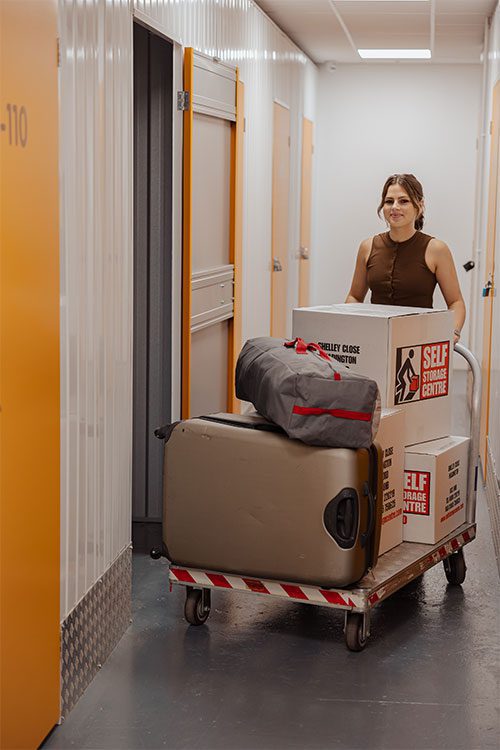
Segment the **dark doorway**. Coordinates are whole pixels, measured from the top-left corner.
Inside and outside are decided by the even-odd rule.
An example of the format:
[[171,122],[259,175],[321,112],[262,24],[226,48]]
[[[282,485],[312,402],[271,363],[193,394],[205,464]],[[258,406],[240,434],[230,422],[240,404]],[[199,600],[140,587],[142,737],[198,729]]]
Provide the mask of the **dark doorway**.
[[138,24],[134,24],[134,320],[133,451],[132,502],[133,524],[132,536],[134,548],[143,550],[161,544],[163,444],[154,437],[154,430],[170,421],[171,416],[172,232],[172,147],[173,45]]

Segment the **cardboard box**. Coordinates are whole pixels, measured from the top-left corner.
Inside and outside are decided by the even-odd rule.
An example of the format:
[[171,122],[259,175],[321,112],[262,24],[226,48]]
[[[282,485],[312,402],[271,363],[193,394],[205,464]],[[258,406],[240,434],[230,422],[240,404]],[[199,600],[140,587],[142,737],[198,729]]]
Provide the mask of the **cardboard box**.
[[383,505],[382,524],[379,549],[379,556],[403,542],[403,486],[405,449],[403,443],[405,415],[404,410],[397,408],[382,410],[380,425],[375,441],[380,444],[383,454]]
[[441,540],[465,522],[469,438],[452,436],[408,447],[405,452],[403,540],[407,541],[433,544]]
[[451,311],[367,304],[340,304],[328,306],[294,309],[293,314],[293,336],[320,343],[331,357],[355,371],[375,379],[379,386],[383,408],[402,406],[406,411],[404,444],[409,445],[450,435],[451,429],[451,396],[453,315]]

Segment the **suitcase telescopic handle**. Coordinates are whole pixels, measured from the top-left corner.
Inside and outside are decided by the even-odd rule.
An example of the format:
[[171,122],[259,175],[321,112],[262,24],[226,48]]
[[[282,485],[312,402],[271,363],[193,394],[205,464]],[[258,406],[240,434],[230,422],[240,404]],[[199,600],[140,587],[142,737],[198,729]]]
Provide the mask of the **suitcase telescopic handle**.
[[365,482],[363,486],[363,493],[368,499],[368,521],[366,531],[362,533],[360,538],[361,546],[365,547],[369,540],[370,540],[374,530],[375,524],[375,513],[376,509],[375,504],[375,497],[370,487],[369,482]]
[[363,495],[368,498],[368,519],[366,531],[361,534],[360,541],[362,547],[365,547],[370,540],[374,532],[376,516],[376,496],[371,487],[377,487],[378,469],[378,456],[377,451],[372,444],[368,451],[369,459],[369,480],[364,483],[363,488]]

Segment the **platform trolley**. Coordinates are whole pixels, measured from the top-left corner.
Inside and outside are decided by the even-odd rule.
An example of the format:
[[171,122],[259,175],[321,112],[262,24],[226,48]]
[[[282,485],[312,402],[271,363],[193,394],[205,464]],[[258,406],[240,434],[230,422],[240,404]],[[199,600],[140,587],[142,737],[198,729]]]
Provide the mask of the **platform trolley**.
[[[170,588],[175,584],[186,587],[186,596],[184,612],[187,622],[193,625],[202,625],[209,616],[211,604],[211,590],[223,589],[343,610],[345,614],[344,634],[347,648],[352,651],[363,651],[370,633],[370,611],[398,590],[420,577],[426,571],[442,561],[447,581],[454,586],[462,584],[467,574],[463,548],[476,537],[476,504],[478,472],[481,386],[481,373],[479,365],[473,354],[463,345],[455,344],[454,350],[466,359],[472,374],[472,395],[470,413],[470,426],[471,438],[469,448],[466,506],[466,522],[445,538],[435,545],[404,542],[379,557],[377,565],[351,588],[325,588],[285,581],[258,579],[241,575],[183,567],[172,563],[169,570]],[[150,555],[157,560],[162,554],[161,550],[153,549]]]

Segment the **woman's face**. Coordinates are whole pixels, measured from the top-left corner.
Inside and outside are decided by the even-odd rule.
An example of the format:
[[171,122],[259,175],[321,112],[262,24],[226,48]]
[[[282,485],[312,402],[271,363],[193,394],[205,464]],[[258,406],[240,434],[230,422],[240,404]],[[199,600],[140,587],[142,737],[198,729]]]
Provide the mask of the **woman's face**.
[[409,195],[400,184],[389,185],[383,207],[383,214],[384,218],[391,228],[404,228],[409,226],[414,227],[414,223],[420,212],[415,207],[411,201]]

